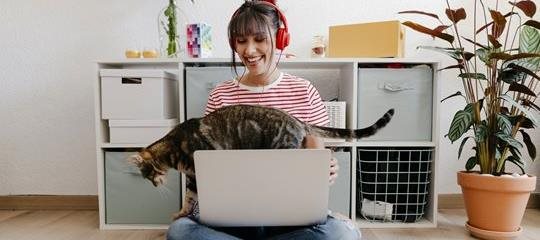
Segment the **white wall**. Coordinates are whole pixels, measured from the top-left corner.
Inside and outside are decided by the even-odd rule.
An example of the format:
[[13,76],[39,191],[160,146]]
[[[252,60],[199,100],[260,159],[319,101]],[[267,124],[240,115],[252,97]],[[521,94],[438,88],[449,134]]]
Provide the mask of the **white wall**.
[[[122,0],[110,1],[32,0],[26,1],[2,0],[0,4],[0,43],[1,49],[0,70],[0,195],[21,194],[65,194],[96,195],[97,190],[93,112],[93,82],[96,76],[95,60],[123,59],[123,51],[128,47],[158,46],[157,37],[157,14],[166,4],[167,0]],[[306,1],[280,0],[279,3],[288,19],[292,40],[289,50],[301,57],[309,57],[311,36],[320,34],[327,35],[328,25],[396,19],[410,19],[432,26],[437,23],[432,19],[410,15],[397,16],[397,11],[419,9],[444,16],[445,1],[422,0],[410,1],[395,0],[377,1],[357,0],[335,1],[316,0]],[[234,9],[243,1],[239,0],[212,1],[208,0],[197,0],[194,7],[187,0],[178,0],[182,8],[195,20],[207,22],[213,26],[213,36],[215,44],[214,57],[230,57],[226,37],[226,24]],[[464,160],[457,160],[457,144],[451,145],[448,139],[440,138],[441,150],[438,175],[440,193],[459,193],[454,173],[464,167]],[[445,47],[443,42],[406,30],[406,57],[430,57],[443,62],[443,67],[454,63],[445,57],[429,52],[414,50],[417,45],[437,44]],[[440,119],[441,137],[446,133],[455,109],[463,107],[461,102],[454,100],[442,104]],[[442,73],[442,97],[458,91],[459,83],[453,71]],[[529,172],[540,176],[540,165],[536,164]],[[538,147],[540,136],[537,129],[532,137]],[[461,6],[472,1],[454,1],[454,6]]]

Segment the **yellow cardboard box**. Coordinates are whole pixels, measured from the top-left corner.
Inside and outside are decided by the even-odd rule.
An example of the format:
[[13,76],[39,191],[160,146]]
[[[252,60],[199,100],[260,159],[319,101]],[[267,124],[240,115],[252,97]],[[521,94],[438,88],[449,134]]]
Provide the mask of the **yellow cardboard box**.
[[329,31],[329,38],[328,57],[404,57],[404,32],[399,21],[385,21],[383,22],[378,22],[355,24],[346,25],[330,26]]

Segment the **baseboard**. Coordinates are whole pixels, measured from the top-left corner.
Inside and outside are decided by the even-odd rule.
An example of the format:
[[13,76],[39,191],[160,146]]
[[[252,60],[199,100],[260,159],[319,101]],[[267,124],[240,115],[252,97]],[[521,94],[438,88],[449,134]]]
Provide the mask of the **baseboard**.
[[[98,210],[98,197],[94,195],[13,195],[11,196],[0,196],[0,210]],[[438,209],[463,209],[464,207],[463,199],[461,194],[439,194],[438,199]],[[532,193],[528,202],[527,208],[533,208],[540,209],[540,193]]]
[[0,210],[98,210],[98,197],[95,195],[12,195],[10,196],[0,196]]
[[[464,208],[464,204],[462,194],[439,194],[438,199],[438,208],[441,209],[462,209]],[[527,208],[533,208],[540,209],[540,193],[532,193],[529,199],[527,206]]]

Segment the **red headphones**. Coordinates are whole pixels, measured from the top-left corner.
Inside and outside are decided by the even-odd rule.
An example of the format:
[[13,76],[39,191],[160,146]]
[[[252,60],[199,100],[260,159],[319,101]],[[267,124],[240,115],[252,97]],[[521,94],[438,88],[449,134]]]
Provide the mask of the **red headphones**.
[[[283,51],[289,44],[290,38],[290,36],[288,32],[288,28],[286,18],[276,5],[266,1],[257,1],[257,3],[265,4],[274,8],[276,11],[278,15],[279,19],[283,25],[280,24],[280,25],[277,30],[276,37],[276,48]],[[230,46],[234,49],[235,47],[234,39],[229,39]],[[233,19],[238,13],[239,9],[234,12],[232,16]]]

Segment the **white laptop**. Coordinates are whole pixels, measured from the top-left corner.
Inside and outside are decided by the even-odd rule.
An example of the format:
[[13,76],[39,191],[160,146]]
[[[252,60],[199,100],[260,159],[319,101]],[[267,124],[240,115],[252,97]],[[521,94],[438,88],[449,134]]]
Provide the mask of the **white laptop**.
[[328,149],[275,149],[271,150],[201,150],[194,153],[197,186],[200,214],[200,221],[210,226],[293,226],[317,224],[325,221],[328,212],[329,172],[331,153]]

